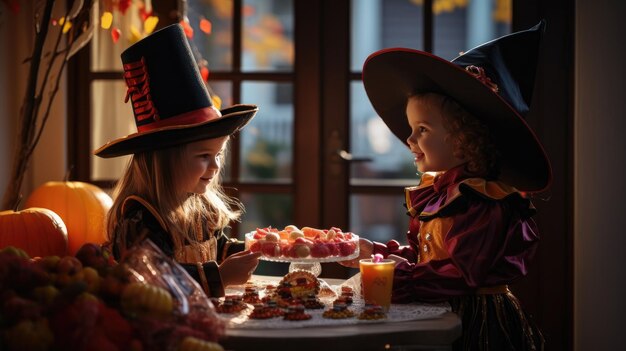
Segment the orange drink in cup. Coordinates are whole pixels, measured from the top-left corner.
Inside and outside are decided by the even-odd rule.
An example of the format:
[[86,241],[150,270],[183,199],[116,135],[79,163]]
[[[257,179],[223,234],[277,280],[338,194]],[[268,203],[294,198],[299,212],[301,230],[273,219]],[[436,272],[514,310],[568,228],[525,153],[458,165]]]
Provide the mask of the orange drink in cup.
[[361,259],[359,262],[361,277],[361,293],[366,304],[374,304],[382,306],[385,311],[388,311],[391,302],[391,298],[395,261],[388,259],[383,259],[377,262],[371,259]]

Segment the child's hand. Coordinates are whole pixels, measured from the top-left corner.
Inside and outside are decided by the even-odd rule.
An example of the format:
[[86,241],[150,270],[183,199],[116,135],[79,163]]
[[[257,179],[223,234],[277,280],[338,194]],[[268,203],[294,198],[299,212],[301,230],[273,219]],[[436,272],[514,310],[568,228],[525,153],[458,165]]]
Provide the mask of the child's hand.
[[360,252],[358,257],[352,260],[342,261],[337,262],[344,266],[352,268],[359,268],[359,259],[365,259],[370,258],[373,253],[373,244],[370,240],[363,238],[359,238],[359,246]]
[[259,259],[261,252],[252,253],[248,250],[236,253],[226,258],[219,267],[219,271],[222,279],[223,286],[226,287],[230,285],[238,285],[246,283],[258,265]]

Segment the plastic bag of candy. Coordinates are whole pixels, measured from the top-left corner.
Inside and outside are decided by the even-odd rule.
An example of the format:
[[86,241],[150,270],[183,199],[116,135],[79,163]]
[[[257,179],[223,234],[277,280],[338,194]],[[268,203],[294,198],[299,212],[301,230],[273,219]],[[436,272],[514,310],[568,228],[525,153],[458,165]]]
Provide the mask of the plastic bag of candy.
[[225,323],[217,314],[214,307],[197,282],[176,262],[166,256],[151,240],[146,240],[128,251],[121,263],[127,273],[127,284],[124,288],[120,297],[120,305],[125,314],[130,317],[140,334],[146,348],[152,350],[179,350],[183,343],[188,343],[190,337],[197,341],[216,342],[224,331]]

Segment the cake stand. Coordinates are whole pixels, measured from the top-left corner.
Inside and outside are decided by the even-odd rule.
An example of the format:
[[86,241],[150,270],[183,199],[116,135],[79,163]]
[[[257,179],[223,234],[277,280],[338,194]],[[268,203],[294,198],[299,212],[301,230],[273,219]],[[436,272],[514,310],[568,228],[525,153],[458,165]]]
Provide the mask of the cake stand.
[[[323,257],[313,257],[311,256],[294,258],[281,255],[279,256],[272,256],[262,255],[259,259],[272,262],[289,262],[289,272],[300,270],[308,271],[318,277],[322,272],[321,263],[334,262],[352,260],[359,257],[359,239],[358,235],[353,234],[349,241],[355,244],[355,250],[352,254],[345,256],[335,255]],[[253,237],[254,232],[245,233],[245,246],[248,250],[252,244],[252,243],[257,241]]]

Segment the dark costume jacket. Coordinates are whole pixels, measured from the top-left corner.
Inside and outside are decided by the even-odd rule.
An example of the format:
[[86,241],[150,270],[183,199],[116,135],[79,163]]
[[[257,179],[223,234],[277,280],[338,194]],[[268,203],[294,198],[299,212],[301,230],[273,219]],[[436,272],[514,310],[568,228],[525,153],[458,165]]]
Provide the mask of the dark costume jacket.
[[530,201],[514,188],[503,183],[470,176],[462,165],[436,176],[424,175],[420,186],[405,189],[406,203],[410,220],[407,238],[409,245],[401,247],[395,239],[386,244],[374,243],[374,252],[386,256],[394,254],[408,259],[395,267],[392,300],[396,303],[419,301],[435,302],[448,301],[463,320],[464,335],[456,349],[540,349],[543,341],[540,332],[530,325],[517,300],[509,290],[507,284],[528,273],[528,265],[536,250],[539,239],[536,225],[531,217],[536,212]]
[[145,200],[137,196],[129,196],[122,206],[122,219],[115,232],[112,243],[112,250],[115,258],[119,260],[124,254],[126,250],[142,240],[149,239],[157,245],[167,256],[176,260],[200,285],[209,297],[218,297],[224,295],[224,289],[217,265],[230,255],[244,249],[244,243],[228,237],[223,230],[209,231],[199,223],[199,234],[197,246],[186,245],[182,247],[176,247],[164,221],[156,210]]

